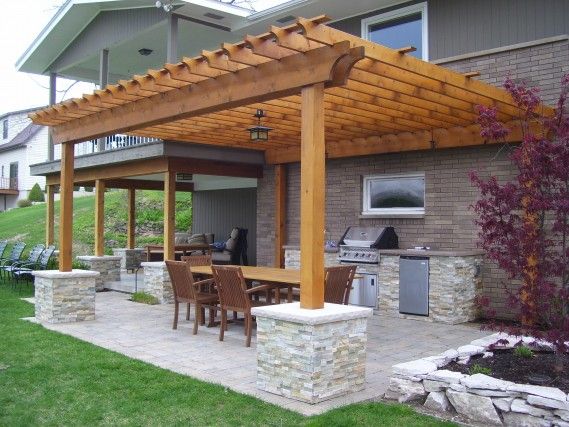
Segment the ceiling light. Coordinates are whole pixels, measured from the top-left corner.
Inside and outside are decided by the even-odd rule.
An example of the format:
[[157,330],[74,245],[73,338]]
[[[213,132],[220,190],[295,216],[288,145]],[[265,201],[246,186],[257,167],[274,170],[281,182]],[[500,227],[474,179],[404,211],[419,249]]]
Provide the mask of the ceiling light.
[[157,0],[155,3],[156,8],[162,8],[167,12],[171,12],[173,9],[173,3],[172,5],[173,0]]
[[261,109],[257,109],[255,114],[252,116],[258,118],[258,125],[247,129],[250,133],[250,141],[267,141],[269,138],[269,131],[273,129],[268,127],[261,125],[261,118],[266,117],[265,112]]
[[142,48],[138,50],[139,54],[143,56],[147,56],[151,54],[153,51],[152,49],[146,48]]

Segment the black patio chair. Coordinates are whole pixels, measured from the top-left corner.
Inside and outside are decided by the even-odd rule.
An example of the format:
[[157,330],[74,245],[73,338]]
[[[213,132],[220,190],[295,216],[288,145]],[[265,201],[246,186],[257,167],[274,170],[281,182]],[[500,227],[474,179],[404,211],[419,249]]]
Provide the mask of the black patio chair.
[[0,260],[3,259],[4,253],[6,248],[8,244],[8,241],[6,240],[2,240],[4,241],[0,241]]
[[33,280],[32,271],[47,270],[50,261],[54,254],[55,246],[51,245],[44,250],[38,260],[34,263],[24,263],[16,268],[13,269],[11,273],[18,283],[21,278],[28,280]]
[[3,269],[1,268],[8,265],[12,265],[12,264],[20,259],[25,248],[26,244],[23,242],[16,242],[12,247],[10,253],[8,257],[0,258],[0,276],[1,278]]
[[14,269],[27,264],[33,264],[37,263],[41,256],[44,251],[45,247],[43,244],[36,244],[29,253],[27,258],[22,260],[18,260],[13,262],[9,265],[4,265],[0,267],[0,271],[8,276],[14,271]]

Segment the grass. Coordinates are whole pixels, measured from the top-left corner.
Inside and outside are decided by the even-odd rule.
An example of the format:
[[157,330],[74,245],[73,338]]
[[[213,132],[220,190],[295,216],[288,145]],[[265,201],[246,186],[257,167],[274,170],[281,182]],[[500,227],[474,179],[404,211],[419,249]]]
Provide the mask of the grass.
[[0,426],[69,425],[145,425],[160,426],[181,425],[204,426],[354,426],[360,425],[395,426],[448,426],[455,425],[418,414],[408,407],[396,404],[370,403],[352,405],[312,417],[305,417],[251,397],[230,391],[221,386],[206,383],[153,366],[49,330],[19,318],[33,316],[33,306],[18,299],[26,295],[11,290],[7,284],[0,283],[0,335],[2,342],[0,346]]
[[138,291],[140,292],[134,292],[131,296],[131,301],[150,305],[155,305],[159,303],[158,299],[154,296],[144,292]]
[[[0,212],[0,240],[8,239],[11,241],[22,240],[26,242],[28,248],[45,240],[45,202],[23,208],[18,208],[4,212]],[[139,247],[148,244],[162,244],[163,235],[163,193],[159,191],[137,191],[136,200],[137,231],[136,242]],[[107,254],[112,254],[112,247],[126,247],[127,199],[126,190],[115,190],[105,193],[105,250]],[[74,198],[74,216],[73,232],[74,236],[73,251],[74,255],[85,255],[93,253],[94,241],[94,196]],[[176,194],[176,229],[182,231],[186,231],[190,228],[192,219],[191,200],[191,193],[181,193]],[[55,236],[58,236],[58,229],[59,201],[55,205]]]

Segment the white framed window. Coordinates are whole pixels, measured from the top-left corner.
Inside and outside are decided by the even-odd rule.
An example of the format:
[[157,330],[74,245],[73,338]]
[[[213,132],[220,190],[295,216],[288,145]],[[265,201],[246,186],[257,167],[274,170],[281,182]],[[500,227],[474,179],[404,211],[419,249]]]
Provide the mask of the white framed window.
[[362,216],[420,216],[425,214],[425,174],[421,172],[416,173],[389,175],[381,175],[367,176],[363,177],[363,199]]
[[428,38],[427,3],[424,2],[376,15],[362,20],[361,25],[361,30],[362,38],[381,44],[394,49],[397,49],[409,46],[414,46],[417,50],[409,54],[424,60],[428,60]]

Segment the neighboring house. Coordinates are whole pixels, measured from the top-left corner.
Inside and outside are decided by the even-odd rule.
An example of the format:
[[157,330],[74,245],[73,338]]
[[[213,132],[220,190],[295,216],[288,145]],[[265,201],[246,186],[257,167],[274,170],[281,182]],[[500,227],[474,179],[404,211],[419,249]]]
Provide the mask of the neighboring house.
[[27,115],[38,108],[30,109],[12,112],[0,116],[0,124],[2,131],[0,142],[0,211],[15,208],[18,200],[27,198],[29,192],[34,184],[38,183],[43,190],[45,183],[45,176],[31,176],[29,165],[45,161],[47,148],[48,128],[33,124]]
[[[110,83],[159,67],[174,53],[175,58],[197,55],[205,46],[214,51],[222,41],[241,40],[245,34],[258,34],[272,25],[285,25],[298,16],[309,17],[326,14],[334,18],[330,25],[338,29],[395,48],[414,46],[417,50],[412,55],[463,72],[480,72],[476,78],[499,86],[507,76],[524,79],[539,88],[546,103],[554,102],[559,93],[559,82],[563,74],[569,72],[569,2],[562,0],[478,0],[378,1],[356,0],[345,2],[331,0],[291,1],[275,8],[257,13],[211,1],[174,1],[179,24],[173,25],[168,15],[152,6],[152,1],[68,1],[18,62],[19,70],[41,74],[50,73],[87,81],[99,81],[99,63],[106,63]],[[508,178],[514,173],[507,158],[507,151],[496,145],[482,145],[474,147],[413,151],[328,160],[327,165],[326,225],[331,238],[337,240],[348,226],[395,226],[401,247],[426,246],[452,250],[476,248],[477,233],[469,207],[478,195],[468,180],[468,172],[474,169]],[[246,225],[255,232],[249,242],[256,252],[256,262],[260,265],[274,264],[274,166],[265,165],[262,178],[255,181],[233,181],[233,187],[248,188],[255,196],[242,198],[257,215]],[[234,224],[221,215],[212,217],[211,212],[231,212],[230,182],[220,186],[204,185],[203,190],[197,184],[194,208],[194,231],[228,232]],[[287,165],[287,242],[295,245],[299,240],[299,202],[300,168],[296,161]],[[484,293],[492,298],[507,315],[508,309],[501,282],[504,277],[492,264],[486,263],[483,271]],[[397,195],[405,195],[411,187],[415,196],[412,205],[374,208],[372,197],[376,186],[391,186]],[[434,106],[426,101],[420,106],[405,101],[405,87],[401,86],[401,95],[394,99],[379,99],[378,104],[408,112],[418,108],[430,109]],[[170,44],[165,41],[164,33],[170,34]]]

